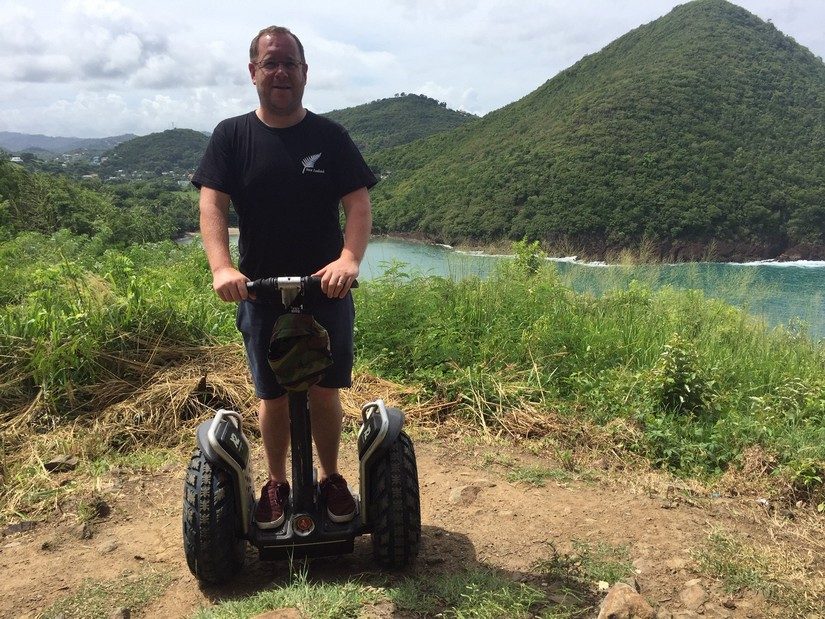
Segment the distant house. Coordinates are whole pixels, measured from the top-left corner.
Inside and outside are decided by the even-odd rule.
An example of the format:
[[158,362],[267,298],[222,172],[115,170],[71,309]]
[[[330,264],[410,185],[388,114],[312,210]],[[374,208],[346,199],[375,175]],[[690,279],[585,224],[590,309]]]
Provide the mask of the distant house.
[[23,163],[23,159],[21,157],[17,156],[12,156],[10,159],[11,162],[16,163]]

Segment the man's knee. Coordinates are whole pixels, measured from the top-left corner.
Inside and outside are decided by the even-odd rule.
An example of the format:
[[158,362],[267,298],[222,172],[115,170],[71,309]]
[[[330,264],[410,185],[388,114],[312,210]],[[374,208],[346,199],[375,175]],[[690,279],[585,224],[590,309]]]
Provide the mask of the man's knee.
[[340,390],[337,388],[329,388],[316,385],[309,389],[310,406],[314,406],[319,409],[321,408],[329,410],[330,408],[335,409],[340,407]]
[[261,399],[259,402],[259,411],[266,414],[272,414],[281,413],[288,410],[288,399],[286,393],[285,395],[272,399]]

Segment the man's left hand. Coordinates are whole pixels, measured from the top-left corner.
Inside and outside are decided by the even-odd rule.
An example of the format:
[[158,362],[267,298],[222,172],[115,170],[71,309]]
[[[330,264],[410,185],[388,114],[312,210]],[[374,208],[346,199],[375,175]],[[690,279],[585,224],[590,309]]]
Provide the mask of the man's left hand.
[[321,288],[324,294],[330,298],[344,298],[349,291],[352,285],[359,273],[359,265],[356,260],[341,256],[342,257],[324,267],[312,275],[321,276]]

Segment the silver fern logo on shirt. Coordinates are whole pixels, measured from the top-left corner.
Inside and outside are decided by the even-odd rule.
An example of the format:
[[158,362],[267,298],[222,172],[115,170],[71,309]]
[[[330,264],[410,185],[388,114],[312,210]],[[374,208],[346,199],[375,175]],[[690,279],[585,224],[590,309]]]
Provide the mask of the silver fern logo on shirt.
[[301,163],[303,167],[302,174],[309,172],[319,174],[324,174],[324,169],[318,169],[315,167],[319,159],[322,155],[322,153],[318,153],[316,154],[310,155],[302,159]]

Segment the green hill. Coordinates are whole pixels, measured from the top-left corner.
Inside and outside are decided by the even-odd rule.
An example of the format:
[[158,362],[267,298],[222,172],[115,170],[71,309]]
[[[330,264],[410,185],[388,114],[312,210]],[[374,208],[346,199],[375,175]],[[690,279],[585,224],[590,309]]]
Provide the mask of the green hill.
[[349,108],[329,112],[322,115],[343,125],[364,154],[368,156],[382,149],[405,144],[438,133],[451,130],[478,118],[470,113],[448,109],[445,104],[424,95],[408,94],[401,94],[396,96]]
[[698,258],[711,248],[718,259],[731,256],[825,255],[825,64],[808,50],[747,11],[722,0],[699,0],[677,7],[662,18],[634,30],[561,73],[524,98],[456,130],[382,153],[373,159],[385,179],[373,190],[377,231],[414,233],[445,242],[528,238],[595,256],[644,243],[670,259]]
[[102,175],[111,174],[120,169],[129,172],[147,172],[151,176],[171,171],[177,174],[193,172],[199,163],[209,138],[203,133],[189,129],[172,129],[135,138],[121,144],[104,154],[109,159],[100,165]]

